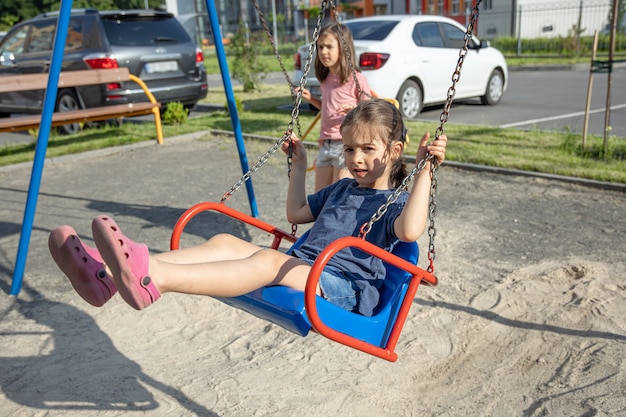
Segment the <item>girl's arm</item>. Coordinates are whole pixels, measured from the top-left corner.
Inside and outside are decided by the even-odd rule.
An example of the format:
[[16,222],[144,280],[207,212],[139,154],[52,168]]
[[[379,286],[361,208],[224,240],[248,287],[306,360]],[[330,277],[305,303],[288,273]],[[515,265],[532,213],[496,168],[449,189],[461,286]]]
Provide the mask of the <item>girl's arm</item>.
[[[428,216],[429,197],[431,184],[430,173],[430,160],[416,176],[410,192],[408,200],[401,213],[394,223],[394,230],[397,236],[401,241],[410,242],[416,241],[423,234]],[[438,160],[439,165],[445,160],[445,153],[447,141],[447,137],[442,135],[428,145],[427,143],[430,137],[430,133],[426,133],[422,138],[418,148],[416,159],[417,163],[426,157],[426,154],[429,153]]]
[[310,97],[308,100],[311,104],[319,110],[320,110],[322,106],[321,102],[322,101],[311,95],[308,96]]
[[[318,99],[311,94],[310,90],[303,88],[302,91],[302,98],[308,101],[315,107],[319,110],[320,108],[321,110],[321,100]],[[299,87],[294,89],[295,94],[299,91]]]
[[282,150],[288,154],[289,143],[291,143],[292,149],[292,164],[290,176],[286,206],[286,212],[287,220],[293,224],[299,224],[312,222],[314,218],[311,212],[306,196],[306,181],[307,161],[306,150],[303,144],[293,133],[290,140],[283,143]]

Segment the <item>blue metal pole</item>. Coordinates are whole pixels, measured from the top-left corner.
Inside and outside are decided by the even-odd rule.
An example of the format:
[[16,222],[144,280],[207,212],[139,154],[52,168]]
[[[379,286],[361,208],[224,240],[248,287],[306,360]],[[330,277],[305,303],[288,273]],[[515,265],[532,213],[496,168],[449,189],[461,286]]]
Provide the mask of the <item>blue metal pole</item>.
[[22,226],[15,267],[12,280],[11,295],[17,295],[21,289],[36,209],[41,180],[52,122],[52,115],[54,111],[58,87],[58,83],[67,35],[72,5],[72,0],[61,0],[60,12],[56,32],[47,86],[35,152],[29,187]]
[[[238,116],[236,103],[230,77],[225,51],[222,42],[222,37],[218,18],[214,0],[206,0],[207,8],[213,35],[213,37],[225,92],[231,121],[237,144],[243,174],[249,171],[248,163],[240,120]],[[251,209],[252,216],[257,217],[259,215],[251,179],[247,179],[246,186]]]

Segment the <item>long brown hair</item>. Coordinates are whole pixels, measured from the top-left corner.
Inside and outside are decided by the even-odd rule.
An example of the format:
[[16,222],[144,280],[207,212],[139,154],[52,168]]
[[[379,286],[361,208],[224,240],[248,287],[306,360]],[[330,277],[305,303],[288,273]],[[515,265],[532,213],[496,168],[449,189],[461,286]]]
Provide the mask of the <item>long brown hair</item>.
[[[406,141],[406,129],[400,112],[394,105],[383,99],[372,99],[361,102],[347,114],[341,126],[341,131],[358,127],[376,131],[383,138],[387,138],[386,144],[388,152],[392,150],[393,141],[401,141],[404,145]],[[391,182],[394,188],[399,187],[404,179],[409,174],[402,158],[400,154],[393,162],[390,177]]]
[[[356,59],[354,43],[352,33],[346,25],[340,23],[334,22],[323,27],[320,31],[318,39],[326,35],[333,35],[339,44],[340,79],[342,84],[349,80],[352,75],[352,70],[360,71]],[[329,69],[323,65],[316,54],[315,63],[315,74],[320,82],[324,81],[329,74]],[[346,54],[346,48],[348,53],[349,55]]]

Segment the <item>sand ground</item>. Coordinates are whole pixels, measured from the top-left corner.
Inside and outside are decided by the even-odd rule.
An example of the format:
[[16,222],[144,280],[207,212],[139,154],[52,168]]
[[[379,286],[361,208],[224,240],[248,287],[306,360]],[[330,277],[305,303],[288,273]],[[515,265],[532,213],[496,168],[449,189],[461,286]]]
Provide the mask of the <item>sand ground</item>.
[[[112,214],[128,235],[149,245],[154,253],[168,249],[171,229],[184,210],[199,201],[216,201],[240,177],[241,169],[232,140],[205,135],[155,145],[127,148],[46,162],[22,292],[16,297],[8,296],[31,169],[23,166],[0,171],[0,385],[0,416],[377,416],[626,416],[626,301],[626,193],[544,179],[468,171],[444,165],[439,171],[436,271],[441,283],[436,287],[421,287],[398,345],[399,360],[392,364],[312,335],[302,338],[207,297],[168,294],[147,310],[135,312],[117,296],[102,308],[92,307],[79,298],[47,253],[47,234],[60,224],[71,224],[91,245],[90,220],[99,213]],[[286,229],[284,206],[287,179],[284,158],[278,155],[252,177],[261,218]],[[223,230],[263,244],[260,234],[241,225],[204,214],[189,225],[182,244],[191,245]],[[228,204],[249,213],[247,194],[242,188]],[[254,163],[268,144],[248,143],[248,159]],[[428,242],[419,240],[423,253]]]

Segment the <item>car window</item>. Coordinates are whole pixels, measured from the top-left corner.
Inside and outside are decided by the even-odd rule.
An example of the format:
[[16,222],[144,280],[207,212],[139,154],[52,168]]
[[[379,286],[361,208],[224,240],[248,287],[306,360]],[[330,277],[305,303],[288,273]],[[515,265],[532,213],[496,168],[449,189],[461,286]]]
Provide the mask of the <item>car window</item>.
[[437,23],[433,22],[426,22],[424,23],[419,23],[415,26],[413,34],[413,39],[416,45],[424,47],[444,48],[445,46],[444,42],[441,36]]
[[81,19],[72,18],[69,23],[65,49],[68,50],[74,50],[78,49],[82,46],[83,42],[83,20]]
[[30,53],[46,51],[50,51],[52,49],[52,45],[55,32],[56,23],[53,19],[41,22],[34,22],[28,38],[27,48],[27,52]]
[[28,31],[30,26],[27,25],[22,27],[5,38],[0,53],[9,52],[15,55],[23,54],[25,46],[25,41],[27,37]]
[[446,23],[442,23],[441,26],[442,27],[445,40],[445,44],[447,48],[451,48],[458,49],[464,46],[464,39],[465,33],[458,28],[452,25]]
[[368,22],[364,23],[358,22],[350,22],[346,24],[352,32],[354,40],[360,40],[379,41],[384,40],[398,23],[398,21],[376,21],[374,22]]
[[125,16],[123,19],[118,16],[108,17],[103,19],[103,25],[109,41],[112,45],[121,46],[147,46],[162,43],[182,43],[191,41],[189,36],[182,26],[174,18],[168,17],[164,18],[151,16]]

